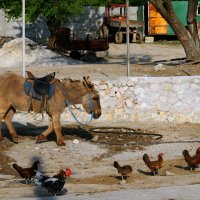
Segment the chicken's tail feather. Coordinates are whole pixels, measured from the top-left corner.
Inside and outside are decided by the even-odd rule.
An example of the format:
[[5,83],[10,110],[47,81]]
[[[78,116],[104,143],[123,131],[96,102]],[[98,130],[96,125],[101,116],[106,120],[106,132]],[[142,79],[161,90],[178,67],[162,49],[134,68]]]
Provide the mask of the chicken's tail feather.
[[43,180],[45,176],[40,172],[36,170],[35,169],[36,174],[34,180],[35,184],[38,185],[42,185],[43,184]]
[[119,163],[116,161],[114,161],[113,165],[117,170],[120,166]]
[[22,170],[22,167],[18,166],[17,164],[13,164],[13,167],[16,171],[20,172],[18,171]]
[[143,155],[143,160],[146,164],[150,163],[150,160],[148,155],[146,154]]
[[191,160],[191,157],[188,151],[186,150],[185,150],[182,152],[184,157],[187,162]]

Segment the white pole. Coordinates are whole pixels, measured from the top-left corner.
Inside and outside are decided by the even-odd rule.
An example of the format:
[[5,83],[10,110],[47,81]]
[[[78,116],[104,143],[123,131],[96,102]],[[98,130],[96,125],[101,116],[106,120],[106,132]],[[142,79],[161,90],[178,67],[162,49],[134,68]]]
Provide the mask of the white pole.
[[129,0],[126,0],[126,26],[127,24],[126,31],[126,37],[127,51],[127,75],[129,78],[130,74],[130,66],[129,51]]
[[22,42],[23,40],[22,44],[23,42],[22,49],[22,74],[24,78],[25,76],[25,0],[22,0]]

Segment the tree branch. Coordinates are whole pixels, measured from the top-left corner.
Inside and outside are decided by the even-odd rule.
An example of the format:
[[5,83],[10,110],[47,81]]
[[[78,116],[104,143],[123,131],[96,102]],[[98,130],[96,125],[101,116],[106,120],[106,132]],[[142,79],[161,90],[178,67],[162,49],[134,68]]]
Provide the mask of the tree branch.
[[[198,0],[188,0],[188,8],[187,19],[188,29],[192,37],[197,41],[198,41],[198,35],[197,22],[196,18],[197,16],[197,12]],[[199,43],[196,43],[196,45],[199,45]]]
[[188,9],[187,20],[188,24],[190,24],[196,22],[196,17],[197,15],[196,10],[197,12],[198,1],[196,0],[188,0]]
[[[174,29],[175,26],[182,24],[181,23],[179,19],[176,15],[173,9],[173,7],[171,1],[172,0],[150,0],[150,1],[153,5],[158,11],[162,16],[172,27]],[[176,34],[176,31],[174,30],[175,32]]]
[[173,11],[173,7],[171,1],[172,0],[164,0],[163,3],[164,8],[165,7],[167,11],[172,12]]

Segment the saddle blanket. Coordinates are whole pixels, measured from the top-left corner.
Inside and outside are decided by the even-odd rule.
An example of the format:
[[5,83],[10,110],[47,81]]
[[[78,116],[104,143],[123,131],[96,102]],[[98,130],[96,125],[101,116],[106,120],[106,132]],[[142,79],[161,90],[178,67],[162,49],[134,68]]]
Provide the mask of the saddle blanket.
[[[44,98],[42,98],[43,96],[37,93],[36,92],[34,89],[34,88],[31,82],[25,81],[24,84],[24,90],[27,95],[30,96],[31,93],[32,97],[33,98],[37,100],[41,100]],[[48,99],[50,99],[53,95],[56,87],[55,83],[54,83],[50,84],[50,86],[49,91],[47,97],[48,95]]]

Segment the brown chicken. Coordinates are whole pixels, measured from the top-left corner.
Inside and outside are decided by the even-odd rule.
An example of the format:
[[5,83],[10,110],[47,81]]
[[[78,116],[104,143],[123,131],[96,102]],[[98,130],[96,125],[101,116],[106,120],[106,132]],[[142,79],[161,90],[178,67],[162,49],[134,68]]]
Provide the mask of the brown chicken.
[[199,155],[200,157],[200,147],[198,147],[196,151],[196,155]]
[[198,148],[197,151],[195,155],[194,156],[190,156],[189,152],[187,151],[189,150],[184,150],[182,153],[184,157],[186,162],[187,162],[188,166],[188,168],[192,171],[193,169],[194,171],[196,167],[197,169],[200,163],[200,155],[198,154],[199,152]]
[[129,175],[132,171],[132,167],[129,165],[120,166],[118,162],[116,161],[115,160],[113,166],[114,164],[114,166],[117,170],[120,175],[121,173],[122,180],[123,182],[123,178],[126,177],[127,179],[128,173]]
[[26,180],[26,184],[27,182],[27,180],[31,180],[31,178],[35,176],[36,172],[35,170],[38,170],[39,161],[35,161],[32,165],[31,167],[27,168],[23,168],[16,164],[13,164],[13,168],[18,172],[20,176]]
[[153,174],[154,175],[158,173],[159,173],[159,169],[163,167],[163,155],[165,154],[161,153],[158,155],[158,160],[152,161],[150,161],[148,154],[144,154],[143,156],[143,160],[144,162],[149,168]]

